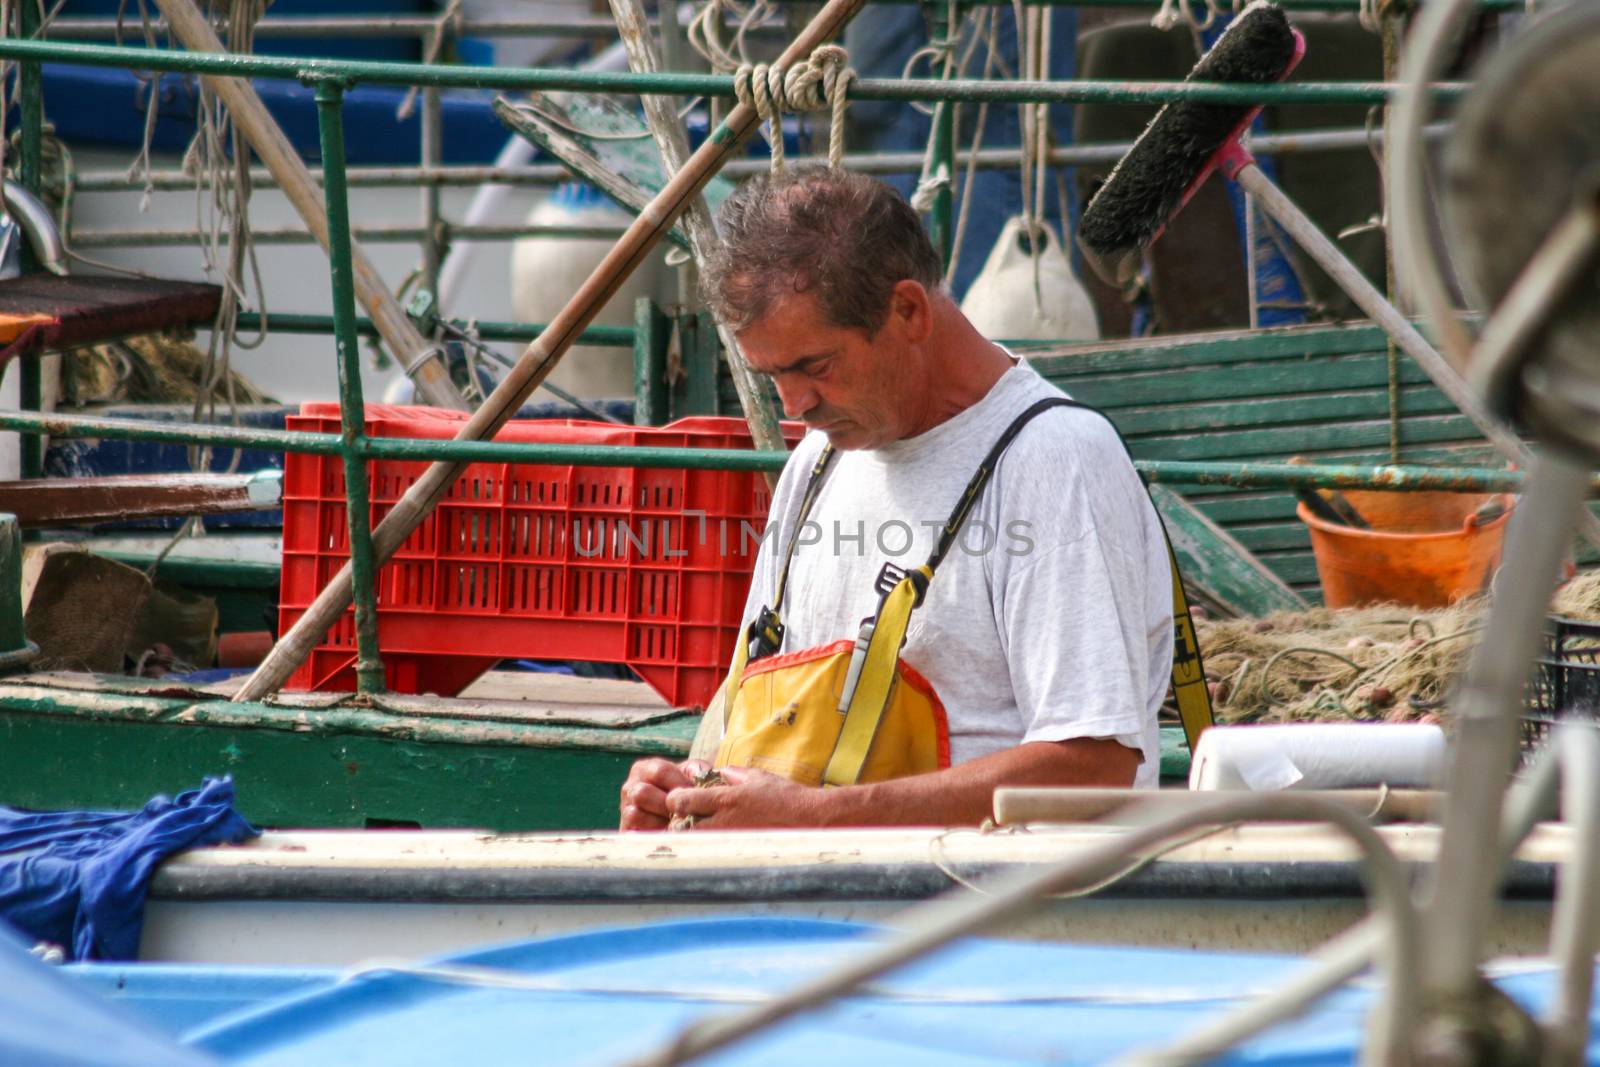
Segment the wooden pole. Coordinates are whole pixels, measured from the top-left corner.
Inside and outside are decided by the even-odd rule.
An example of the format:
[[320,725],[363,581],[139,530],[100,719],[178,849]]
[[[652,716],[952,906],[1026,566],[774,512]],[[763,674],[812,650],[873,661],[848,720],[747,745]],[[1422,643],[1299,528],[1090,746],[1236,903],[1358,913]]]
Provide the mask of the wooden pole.
[[[265,107],[249,80],[245,77],[201,75],[205,83],[224,102],[231,117],[325,252],[329,248],[328,223],[321,195],[302,160]],[[383,340],[415,382],[420,395],[433,406],[465,411],[469,408],[451,382],[436,347],[421,336],[402,309],[363,250],[352,242],[352,262],[356,292]],[[190,51],[224,53],[225,48],[192,0],[155,0],[175,37]]]
[[[733,333],[720,320],[716,323],[742,409],[757,449],[779,451],[787,449],[775,411],[756,374],[747,366]],[[649,94],[642,96],[645,117],[663,160],[664,172],[669,177],[682,170],[689,156],[688,139],[669,97]],[[655,73],[662,68],[641,0],[611,0],[611,8],[632,69],[641,73]],[[706,200],[698,191],[688,201],[682,219],[697,270],[703,272],[704,263],[719,241]],[[777,473],[767,472],[768,485],[776,487]]]
[[[546,377],[576,339],[673,224],[678,215],[756,127],[759,117],[752,107],[740,103],[642,211],[596,268],[458,433],[455,440],[491,439]],[[277,690],[323,637],[351,601],[350,566],[343,567],[235,696],[234,701],[256,701]],[[453,460],[432,463],[373,532],[375,560],[381,566],[422,522],[467,464]],[[777,61],[786,67],[807,58],[816,47],[831,40],[867,0],[830,0]]]

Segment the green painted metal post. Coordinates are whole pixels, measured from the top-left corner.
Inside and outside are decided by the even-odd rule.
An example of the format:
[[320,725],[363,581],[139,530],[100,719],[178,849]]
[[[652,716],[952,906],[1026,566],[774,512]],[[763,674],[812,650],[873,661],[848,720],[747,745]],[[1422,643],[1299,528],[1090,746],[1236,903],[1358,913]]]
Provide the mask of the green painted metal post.
[[690,315],[680,315],[678,321],[683,375],[672,385],[671,414],[674,419],[692,416],[715,415],[719,413],[718,396],[719,375],[721,370],[720,341],[714,320],[710,314],[702,312]]
[[360,371],[346,181],[342,109],[343,84],[335,80],[317,80],[315,90],[324,173],[324,194],[327,213],[334,327],[340,394],[343,461],[358,653],[356,667],[358,693],[374,694],[384,691],[384,672],[378,646],[374,556],[371,533],[368,477],[364,454],[364,402]]
[[[20,114],[20,175],[22,184],[36,195],[40,193],[43,181],[42,135],[43,113],[41,64],[37,61],[21,61],[18,65],[18,90]],[[39,357],[33,354],[19,360],[21,406],[27,410],[39,411],[42,403],[42,381]],[[44,438],[37,435],[26,435],[21,438],[21,475],[26,478],[41,477],[43,469]],[[24,2],[18,5],[18,36],[27,40],[35,35],[39,26],[40,11],[34,3]],[[31,252],[24,242],[22,253],[24,270],[35,269]]]
[[650,297],[640,297],[636,302],[633,346],[635,381],[635,425],[655,426],[667,422],[666,352],[670,336],[671,322]]

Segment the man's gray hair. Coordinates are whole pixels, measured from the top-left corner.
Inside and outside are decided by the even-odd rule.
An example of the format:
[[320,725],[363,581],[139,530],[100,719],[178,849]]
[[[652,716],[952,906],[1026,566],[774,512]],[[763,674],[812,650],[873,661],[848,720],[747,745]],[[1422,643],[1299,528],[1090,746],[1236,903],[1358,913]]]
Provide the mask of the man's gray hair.
[[750,179],[730,196],[719,211],[722,245],[706,264],[702,280],[703,294],[723,322],[737,333],[765,316],[775,300],[792,293],[815,292],[826,318],[836,326],[876,333],[887,318],[892,288],[902,280],[915,280],[933,293],[942,286],[942,267],[917,214],[895,189],[873,178],[840,170],[803,168]]

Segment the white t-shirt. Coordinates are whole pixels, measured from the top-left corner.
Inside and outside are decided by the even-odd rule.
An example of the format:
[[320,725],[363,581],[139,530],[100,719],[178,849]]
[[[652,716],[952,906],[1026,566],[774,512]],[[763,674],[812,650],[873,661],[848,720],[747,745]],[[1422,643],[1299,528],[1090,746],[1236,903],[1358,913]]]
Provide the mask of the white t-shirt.
[[[947,711],[953,764],[1028,742],[1110,737],[1143,753],[1135,784],[1154,787],[1159,779],[1159,735],[1155,719],[1170,682],[1173,635],[1170,566],[1158,517],[1113,427],[1099,414],[1065,407],[1041,412],[1013,440],[910,622],[902,657],[931,683]],[[794,555],[782,617],[787,630],[783,652],[855,638],[861,620],[876,611],[875,581],[885,561],[908,569],[926,562],[942,526],[983,457],[1014,418],[1039,399],[1063,395],[1021,360],[978,403],[918,436],[872,451],[844,451],[837,454]],[[747,624],[774,596],[778,567],[812,467],[827,439],[815,432],[804,437],[780,478],[745,609]]]

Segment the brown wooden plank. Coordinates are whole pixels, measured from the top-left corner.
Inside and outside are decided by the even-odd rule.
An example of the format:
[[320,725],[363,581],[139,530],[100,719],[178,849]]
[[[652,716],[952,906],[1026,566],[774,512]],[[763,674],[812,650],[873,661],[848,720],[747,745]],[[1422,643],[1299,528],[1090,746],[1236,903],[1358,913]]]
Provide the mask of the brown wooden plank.
[[58,526],[160,517],[257,511],[277,507],[281,498],[281,472],[272,471],[246,474],[183,473],[118,475],[89,478],[33,479],[0,483],[0,512],[13,513],[24,526]]
[[49,321],[21,333],[0,356],[4,358],[28,352],[93,343],[106,339],[210,322],[216,314],[221,292],[217,285],[119,276],[63,276],[45,273],[34,273],[0,281],[0,313],[47,316]]

